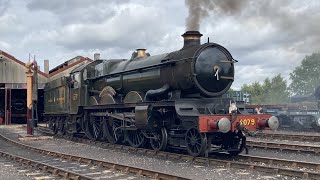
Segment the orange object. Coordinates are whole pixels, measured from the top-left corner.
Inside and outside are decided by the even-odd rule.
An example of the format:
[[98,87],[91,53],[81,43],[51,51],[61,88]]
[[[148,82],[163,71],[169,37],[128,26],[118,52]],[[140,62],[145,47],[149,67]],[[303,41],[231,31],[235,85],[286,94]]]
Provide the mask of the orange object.
[[199,119],[199,131],[204,133],[205,132],[219,132],[218,123],[220,119],[225,118],[229,119],[231,123],[231,127],[230,130],[233,131],[238,129],[242,127],[244,127],[249,130],[252,131],[263,129],[268,129],[267,125],[266,124],[267,120],[272,116],[269,114],[248,114],[244,115],[240,114],[227,114],[225,115],[208,115],[200,116]]
[[[31,63],[28,63],[26,64],[27,70],[26,74],[27,78],[27,116],[27,134],[32,135],[33,135],[33,122],[34,120],[32,116],[32,107],[34,103],[33,102],[37,100],[37,77],[37,72],[38,70],[37,63],[35,60]],[[33,73],[32,71],[33,68]]]
[[31,110],[32,106],[32,84],[33,74],[30,68],[29,67],[26,73],[27,75],[27,134],[32,135],[33,135],[33,130],[31,126],[32,112]]

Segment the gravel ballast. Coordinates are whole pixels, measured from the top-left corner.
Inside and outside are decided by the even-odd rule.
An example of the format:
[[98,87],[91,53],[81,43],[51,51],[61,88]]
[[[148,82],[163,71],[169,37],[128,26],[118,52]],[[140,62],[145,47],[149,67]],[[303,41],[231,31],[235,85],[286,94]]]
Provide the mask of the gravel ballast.
[[[198,165],[180,161],[176,162],[174,161],[151,157],[144,155],[140,155],[136,153],[128,153],[116,151],[117,150],[104,149],[94,146],[90,146],[85,144],[77,143],[61,139],[49,139],[45,140],[31,141],[22,142],[37,147],[49,150],[90,158],[102,160],[110,162],[145,168],[177,175],[194,179],[243,179],[247,180],[260,179],[297,179],[295,178],[277,175],[268,174],[250,170],[243,170],[221,167],[208,167],[204,165]],[[5,135],[8,137],[15,139],[23,136],[23,126],[18,126],[10,128],[0,128],[0,133]]]

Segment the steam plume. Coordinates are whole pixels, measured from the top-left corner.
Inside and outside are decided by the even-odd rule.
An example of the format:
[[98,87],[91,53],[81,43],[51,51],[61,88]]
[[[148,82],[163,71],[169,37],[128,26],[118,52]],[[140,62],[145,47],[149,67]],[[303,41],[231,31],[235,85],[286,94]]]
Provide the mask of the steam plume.
[[188,16],[186,20],[186,29],[189,30],[195,30],[199,31],[200,27],[201,20],[209,15],[210,11],[215,11],[224,13],[229,14],[233,14],[239,12],[244,4],[248,1],[245,0],[185,0],[185,3],[188,8]]

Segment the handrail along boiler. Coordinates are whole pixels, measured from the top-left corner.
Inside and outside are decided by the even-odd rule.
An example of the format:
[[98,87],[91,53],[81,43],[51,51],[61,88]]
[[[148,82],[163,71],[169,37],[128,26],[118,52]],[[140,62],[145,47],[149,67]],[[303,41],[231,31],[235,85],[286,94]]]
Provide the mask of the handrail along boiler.
[[88,64],[77,67],[71,72],[69,77],[64,77],[47,83],[45,87],[45,116],[49,122],[50,127],[56,132],[67,133],[74,133],[82,131],[91,139],[107,141],[111,143],[127,143],[134,147],[145,147],[148,142],[154,150],[164,150],[168,148],[178,148],[187,150],[193,156],[201,156],[213,152],[228,152],[235,155],[244,150],[246,140],[243,131],[252,131],[269,128],[276,129],[278,124],[277,119],[267,114],[241,114],[240,108],[230,99],[221,97],[230,87],[234,79],[234,67],[235,61],[228,50],[219,44],[208,42],[200,45],[201,34],[197,31],[188,31],[182,35],[184,39],[184,45],[182,49],[169,53],[152,56],[143,49],[137,49],[130,59],[120,59],[96,60]]

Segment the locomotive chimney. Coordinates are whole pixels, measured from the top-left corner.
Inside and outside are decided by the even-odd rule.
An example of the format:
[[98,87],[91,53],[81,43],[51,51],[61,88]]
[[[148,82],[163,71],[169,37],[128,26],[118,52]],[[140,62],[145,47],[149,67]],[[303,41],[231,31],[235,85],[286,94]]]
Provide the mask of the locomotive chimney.
[[186,32],[182,35],[181,35],[184,39],[184,44],[183,48],[186,48],[191,46],[200,45],[200,39],[202,35],[199,31],[188,31]]
[[99,60],[100,58],[100,53],[95,53],[94,56],[94,60]]
[[139,48],[141,49],[136,49],[137,53],[136,59],[137,58],[141,58],[146,57],[146,49]]

